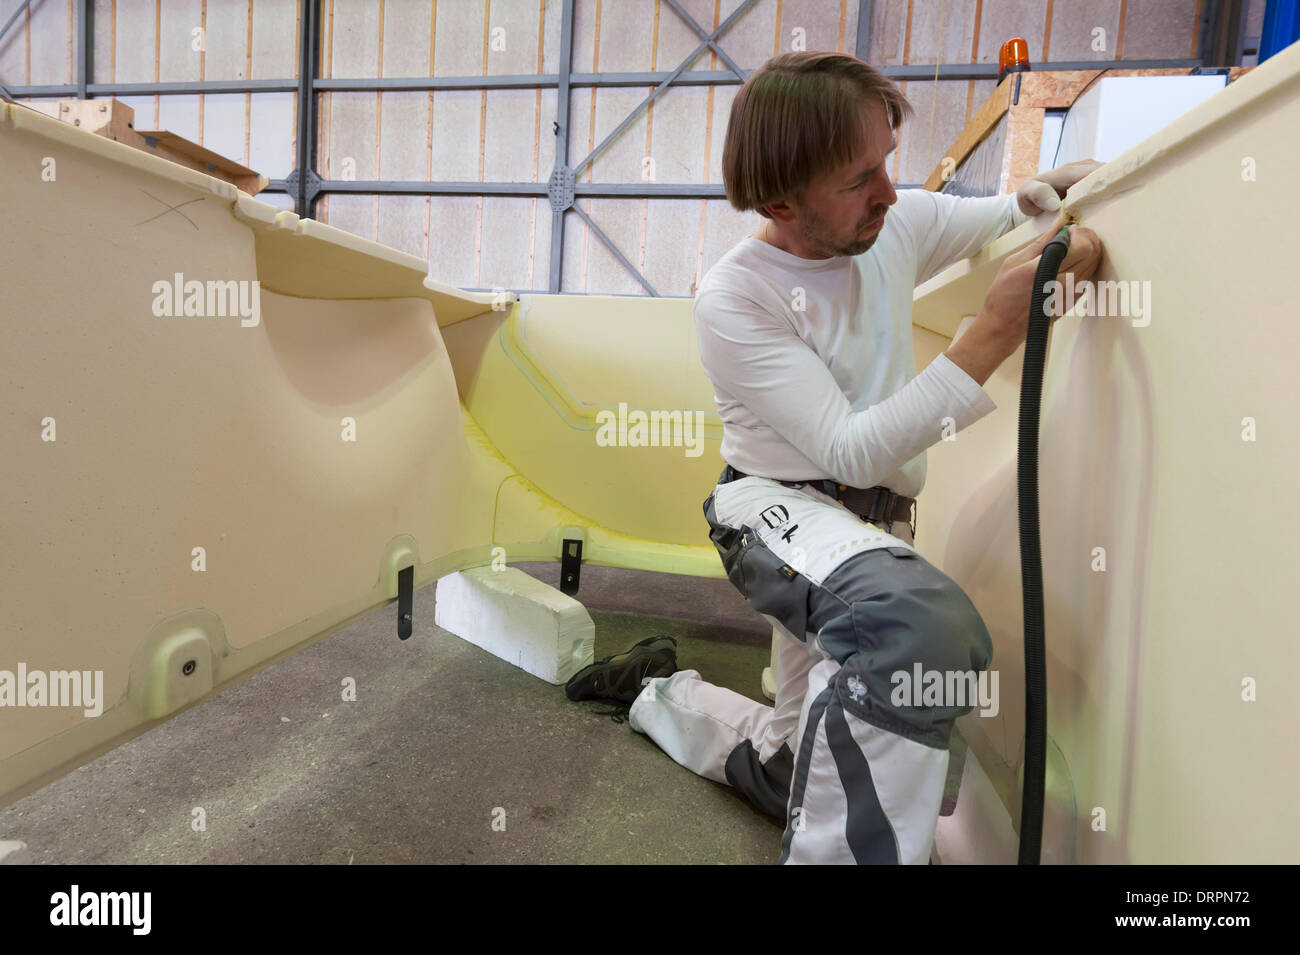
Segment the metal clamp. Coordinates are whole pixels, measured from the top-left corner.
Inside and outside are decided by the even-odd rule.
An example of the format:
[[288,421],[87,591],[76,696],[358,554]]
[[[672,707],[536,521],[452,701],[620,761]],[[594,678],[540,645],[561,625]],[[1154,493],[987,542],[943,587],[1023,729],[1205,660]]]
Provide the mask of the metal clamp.
[[874,488],[876,495],[867,519],[870,524],[884,525],[887,533],[892,532],[893,514],[893,506],[897,497],[895,493],[882,486],[878,486]]
[[560,588],[561,592],[569,596],[575,595],[578,591],[580,583],[581,561],[583,543],[582,539],[573,539],[567,538],[563,540],[561,560],[561,579]]
[[409,638],[412,632],[413,586],[414,565],[400,569],[398,573],[398,635],[400,639],[405,640]]

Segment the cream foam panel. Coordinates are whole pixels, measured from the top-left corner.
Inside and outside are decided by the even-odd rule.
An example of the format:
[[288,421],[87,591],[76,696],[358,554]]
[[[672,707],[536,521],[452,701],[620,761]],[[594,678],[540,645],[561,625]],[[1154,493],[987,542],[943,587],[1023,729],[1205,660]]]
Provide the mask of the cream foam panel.
[[[0,254],[7,265],[0,374],[8,412],[0,419],[5,475],[2,485],[0,671],[103,671],[102,715],[88,718],[80,707],[0,707],[0,805],[13,800],[205,697],[393,600],[400,568],[414,566],[416,587],[504,554],[506,561],[559,560],[563,538],[581,538],[587,563],[722,577],[700,508],[721,466],[711,393],[694,354],[689,301],[472,294],[429,280],[424,261],[254,200],[234,187],[14,105],[0,112]],[[596,441],[595,410],[622,402],[632,409],[707,410],[695,457],[684,447],[603,446]],[[156,282],[241,282],[258,283],[258,316],[158,317]],[[344,441],[346,418],[355,422],[355,441]]]
[[[1064,796],[1048,809],[1044,855],[1087,863],[1300,862],[1300,830],[1293,815],[1300,774],[1296,755],[1300,617],[1294,594],[1300,521],[1295,485],[1300,468],[1295,357],[1300,351],[1296,218],[1300,205],[1296,159],[1300,146],[1300,45],[1294,45],[1073,187],[1065,209],[1100,236],[1106,251],[1097,279],[1150,283],[1146,317],[1064,316],[1053,325],[1043,393],[1039,457],[1050,737],[1061,752],[1050,783]],[[993,634],[1002,710],[995,718],[966,717],[958,724],[1013,819],[1018,819],[1020,750],[1024,726],[1023,634],[1016,493],[1016,439],[1022,348],[985,385],[1000,410],[928,453],[928,484],[919,505],[918,547],[969,593]],[[1002,258],[1033,239],[1044,223],[1029,222],[917,289],[914,316],[919,366],[945,348],[964,316],[975,314]],[[1242,440],[1247,417],[1255,420],[1256,441]],[[1255,682],[1255,702],[1242,700],[1246,680]]]
[[[11,413],[5,417],[2,668],[103,669],[106,705],[98,719],[67,709],[0,709],[0,803],[11,800],[394,598],[398,568],[414,565],[417,585],[491,560],[496,545],[510,561],[558,558],[563,537],[581,537],[589,563],[721,577],[699,508],[721,465],[711,393],[697,361],[688,300],[531,295],[506,303],[429,281],[423,261],[249,199],[230,186],[8,105],[0,127],[9,346],[0,358]],[[1069,826],[1049,833],[1053,855],[1095,861],[1297,861],[1297,843],[1283,810],[1298,781],[1288,747],[1296,726],[1288,694],[1297,619],[1283,586],[1297,513],[1284,485],[1297,469],[1292,380],[1280,363],[1298,337],[1288,317],[1297,292],[1286,243],[1293,230],[1297,55],[1282,53],[1072,190],[1066,205],[1107,244],[1102,277],[1152,281],[1152,324],[1069,316],[1056,323],[1045,383],[1041,470],[1052,739],[1065,756],[1053,784],[1068,794]],[[917,546],[969,592],[994,634],[1003,712],[992,721],[969,716],[961,728],[1011,814],[1022,717],[1020,594],[1015,494],[1015,419],[1021,359],[1017,354],[986,385],[1001,411],[931,451]],[[999,262],[1043,227],[1030,223],[918,288],[914,323],[918,368],[930,362],[978,305]],[[236,318],[154,318],[152,284],[179,271],[187,278],[261,281],[261,324],[245,329]],[[596,415],[618,406],[703,412],[704,448],[599,446]],[[208,664],[187,684],[165,667],[179,655]],[[1260,422],[1260,440],[1240,441],[1244,416]],[[1241,703],[1242,678],[1259,681],[1258,701]],[[357,442],[340,441],[341,418],[357,420]],[[56,182],[39,179],[45,156],[58,159]],[[57,419],[57,442],[39,440],[46,416]],[[1096,546],[1107,548],[1107,572],[1090,570]],[[207,571],[191,570],[193,547],[206,548]],[[1242,158],[1255,158],[1257,181],[1241,181]],[[1093,806],[1107,810],[1107,830],[1092,831]]]

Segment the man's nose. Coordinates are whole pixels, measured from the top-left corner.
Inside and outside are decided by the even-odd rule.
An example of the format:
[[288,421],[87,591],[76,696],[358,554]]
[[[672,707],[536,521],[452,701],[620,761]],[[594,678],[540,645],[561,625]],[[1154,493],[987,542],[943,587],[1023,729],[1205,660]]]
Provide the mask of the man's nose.
[[884,205],[891,206],[897,201],[897,193],[889,176],[882,167],[881,173],[878,178],[879,184],[873,189],[875,201],[877,205]]

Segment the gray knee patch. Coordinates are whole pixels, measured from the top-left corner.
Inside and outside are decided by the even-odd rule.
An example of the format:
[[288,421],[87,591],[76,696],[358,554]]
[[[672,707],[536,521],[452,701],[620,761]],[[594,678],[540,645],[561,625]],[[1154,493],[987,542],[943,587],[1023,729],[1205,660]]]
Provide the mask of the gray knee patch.
[[978,611],[956,583],[915,553],[894,547],[885,554],[872,552],[867,568],[842,597],[849,605],[822,629],[821,644],[843,664],[834,679],[835,692],[845,710],[872,724],[934,748],[947,749],[954,721],[988,698],[989,680],[978,675],[988,667],[992,656],[992,640]]

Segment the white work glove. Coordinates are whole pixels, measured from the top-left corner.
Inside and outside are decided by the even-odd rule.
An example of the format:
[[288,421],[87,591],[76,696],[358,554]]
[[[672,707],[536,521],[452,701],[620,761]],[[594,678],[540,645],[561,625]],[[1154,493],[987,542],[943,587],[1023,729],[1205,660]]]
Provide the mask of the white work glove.
[[1034,216],[1044,213],[1055,213],[1062,208],[1062,196],[1076,183],[1101,167],[1102,163],[1092,159],[1076,160],[1054,169],[1041,172],[1021,185],[1017,191],[1017,199],[1022,212],[1027,215]]
[[[1017,197],[1021,210],[1032,216],[1044,213],[1056,212],[1061,208],[1062,202],[1054,187],[1039,179],[1029,179],[1021,185],[1017,191]],[[1031,211],[1037,208],[1037,212]]]

